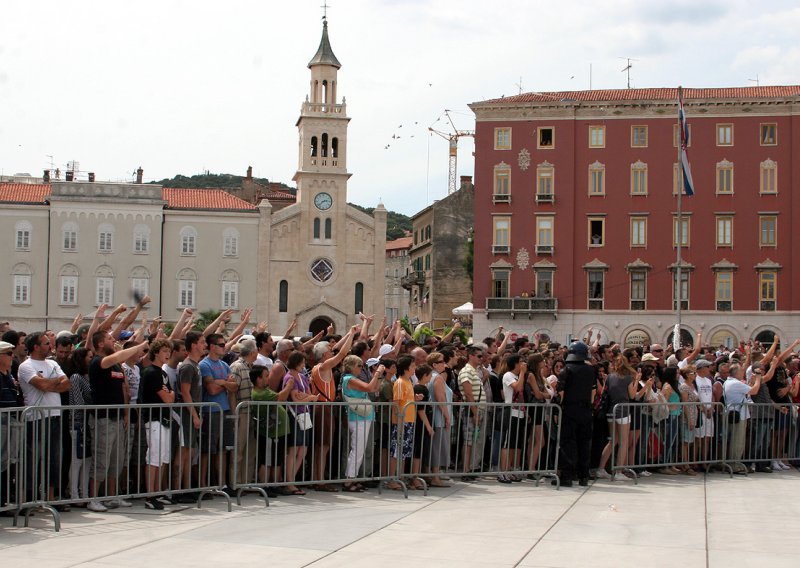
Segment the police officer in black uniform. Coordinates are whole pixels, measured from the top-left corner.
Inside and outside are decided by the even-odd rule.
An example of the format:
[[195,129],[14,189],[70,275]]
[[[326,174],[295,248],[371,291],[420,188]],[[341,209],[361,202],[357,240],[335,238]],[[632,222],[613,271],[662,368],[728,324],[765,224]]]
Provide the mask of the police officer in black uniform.
[[593,420],[592,405],[596,390],[597,378],[596,371],[589,361],[589,349],[585,343],[577,341],[570,345],[565,367],[559,374],[557,389],[562,406],[560,453],[561,485],[570,488],[577,477],[581,486],[588,485]]

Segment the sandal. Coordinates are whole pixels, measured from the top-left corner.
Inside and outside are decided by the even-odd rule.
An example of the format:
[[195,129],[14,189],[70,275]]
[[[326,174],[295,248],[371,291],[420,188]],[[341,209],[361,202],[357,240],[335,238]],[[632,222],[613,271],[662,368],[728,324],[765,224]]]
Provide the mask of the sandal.
[[404,488],[403,487],[400,483],[396,482],[387,482],[384,487],[387,489],[394,490],[401,490]]
[[357,493],[364,492],[364,490],[362,487],[355,483],[351,484],[344,484],[343,488],[343,492],[353,492]]
[[690,467],[684,470],[683,473],[688,476],[694,476],[698,475],[696,471]]

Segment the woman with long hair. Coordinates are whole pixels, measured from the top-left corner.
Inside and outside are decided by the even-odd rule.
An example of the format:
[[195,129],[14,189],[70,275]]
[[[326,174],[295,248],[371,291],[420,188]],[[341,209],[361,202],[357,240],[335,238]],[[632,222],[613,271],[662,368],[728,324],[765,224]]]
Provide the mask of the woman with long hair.
[[609,375],[607,380],[609,400],[609,409],[608,420],[610,432],[610,438],[603,450],[596,476],[600,478],[619,480],[625,479],[624,475],[615,473],[611,475],[605,469],[616,442],[617,450],[616,466],[621,469],[628,465],[629,439],[631,420],[631,412],[630,403],[635,397],[640,377],[640,373],[633,367],[628,359],[624,354],[620,353],[614,358],[612,371]]
[[452,408],[453,392],[447,384],[446,377],[446,361],[443,353],[435,352],[428,356],[427,362],[433,370],[429,386],[434,411],[433,418],[433,427],[434,431],[430,459],[430,468],[433,476],[429,485],[433,487],[450,487],[440,477],[441,467],[449,467],[450,457],[450,431],[453,418]]
[[[89,461],[91,450],[89,441],[86,436],[88,428],[85,410],[70,410],[70,421],[69,419],[72,452],[69,476],[70,499],[88,499]],[[92,396],[88,373],[88,366],[93,355],[91,351],[84,347],[80,347],[71,354],[69,369],[70,376],[69,403],[70,407],[92,404]]]
[[[285,468],[285,476],[287,481],[291,483],[286,489],[289,495],[305,495],[305,492],[294,485],[295,477],[302,466],[312,439],[312,433],[309,428],[300,422],[302,416],[310,418],[310,408],[306,405],[292,405],[290,409],[290,415],[291,433],[289,437]],[[284,388],[291,385],[290,396],[290,401],[297,403],[316,402],[319,396],[312,394],[308,378],[303,373],[306,363],[306,359],[302,352],[296,351],[289,356],[286,364],[288,371],[283,378],[282,384]]]
[[[684,407],[682,429],[682,448],[681,459],[686,465],[679,468],[685,474],[691,476],[697,475],[697,472],[692,468],[691,464],[694,460],[695,441],[700,418],[698,405],[689,404]],[[679,387],[682,402],[695,403],[699,403],[700,399],[695,382],[696,376],[696,370],[693,364],[679,370],[684,382]]]
[[[369,384],[359,378],[363,364],[362,358],[355,355],[349,355],[343,360],[342,393],[344,398],[348,403],[348,425],[350,446],[345,474],[348,481],[355,478],[362,462],[372,426],[375,419],[375,412],[367,395],[378,390],[378,382],[385,370],[384,365],[376,365]],[[349,481],[344,483],[344,491],[359,492],[364,490],[362,485]],[[353,405],[351,401],[363,401]]]
[[[505,412],[505,407],[495,407],[504,409],[501,413],[501,428],[503,435],[501,440],[502,446],[500,458],[500,472],[506,472],[520,467],[520,453],[524,446],[525,434],[525,412],[523,408],[513,406],[513,403],[523,401],[523,390],[527,374],[527,363],[517,354],[512,354],[505,358],[503,366],[505,370],[501,378],[503,402],[510,407],[509,412]],[[498,481],[502,483],[509,483],[522,480],[515,474],[499,474]]]
[[[677,457],[675,446],[680,428],[680,417],[682,413],[682,407],[677,403],[681,402],[677,367],[667,367],[664,371],[661,378],[662,382],[661,394],[668,404],[669,412],[668,418],[662,422],[663,426],[659,428],[659,437],[663,444],[661,451],[661,463],[674,462]],[[676,475],[682,471],[673,466],[663,467],[660,473],[668,475]]]
[[[523,392],[523,396],[526,403],[542,404],[551,401],[551,396],[546,386],[545,377],[549,375],[550,367],[544,357],[539,353],[535,353],[527,359],[527,370]],[[544,428],[545,414],[550,415],[545,408],[538,406],[528,406],[528,414],[530,433],[527,449],[528,453],[528,470],[536,471],[540,455],[544,445]]]

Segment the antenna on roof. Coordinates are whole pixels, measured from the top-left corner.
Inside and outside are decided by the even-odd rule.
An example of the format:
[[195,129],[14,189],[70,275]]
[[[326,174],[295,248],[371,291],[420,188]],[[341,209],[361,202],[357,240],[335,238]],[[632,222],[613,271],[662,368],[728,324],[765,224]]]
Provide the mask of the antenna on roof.
[[748,79],[749,82],[754,82],[758,88],[759,85],[760,87],[759,77],[757,74],[755,79]]
[[617,59],[623,59],[627,61],[627,66],[620,71],[623,72],[627,72],[627,88],[629,89],[631,88],[630,75],[630,71],[632,67],[632,61],[638,61],[637,59],[621,57]]
[[514,85],[518,88],[518,89],[520,96],[523,92],[523,88],[522,77],[521,75],[520,78],[519,82]]

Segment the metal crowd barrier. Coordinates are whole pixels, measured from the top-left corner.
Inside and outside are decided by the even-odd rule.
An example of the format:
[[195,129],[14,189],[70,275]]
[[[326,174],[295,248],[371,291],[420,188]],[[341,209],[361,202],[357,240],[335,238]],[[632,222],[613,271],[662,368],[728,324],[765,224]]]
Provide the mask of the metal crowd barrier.
[[19,486],[17,482],[20,465],[20,443],[22,439],[22,427],[20,420],[21,408],[0,409],[0,512],[15,511],[19,509],[20,498],[19,493]]
[[788,461],[800,467],[800,423],[798,419],[798,405],[790,403],[745,403],[740,405],[729,405],[727,415],[727,421],[730,433],[728,438],[729,460],[737,472],[744,473],[751,471],[764,471],[767,466],[782,468]]
[[[201,506],[202,500],[214,494],[224,497],[231,511],[230,497],[222,490],[227,482],[223,459],[225,435],[233,436],[233,431],[226,432],[224,414],[218,403],[171,404],[103,405],[32,407],[21,409],[19,421],[21,428],[19,466],[15,476],[18,499],[14,526],[20,513],[24,515],[27,528],[31,511],[39,508],[52,514],[56,532],[60,529],[60,508],[98,503],[107,509],[130,505],[125,499],[164,496]],[[199,429],[194,427],[191,411],[193,407],[203,422]]]
[[[406,443],[393,456],[397,461],[397,470],[410,478],[412,487],[426,491],[429,485],[444,485],[442,477],[470,480],[479,477],[491,476],[506,484],[526,478],[535,480],[537,486],[543,477],[553,478],[559,485],[558,466],[560,431],[560,407],[552,404],[465,403],[416,402],[406,405],[400,414],[411,426],[413,418],[413,435],[408,434]],[[449,426],[445,417],[446,411],[450,415]],[[398,440],[403,440],[398,427]]]
[[727,455],[728,424],[724,404],[695,402],[662,403],[650,402],[616,404],[608,417],[611,431],[610,442],[611,453],[609,457],[612,472],[631,477],[636,483],[642,472],[657,468],[661,473],[674,474],[681,472],[695,473],[695,466],[708,471],[714,466],[727,470],[732,475],[733,469],[728,462]]
[[234,412],[236,427],[233,473],[237,504],[241,504],[241,494],[246,491],[257,491],[269,506],[269,493],[282,494],[303,494],[303,487],[324,491],[336,491],[332,484],[350,485],[364,483],[376,484],[379,491],[389,482],[400,482],[399,476],[392,472],[388,453],[391,446],[389,419],[398,406],[391,402],[370,402],[359,403],[337,402],[267,402],[245,401],[238,404]]

